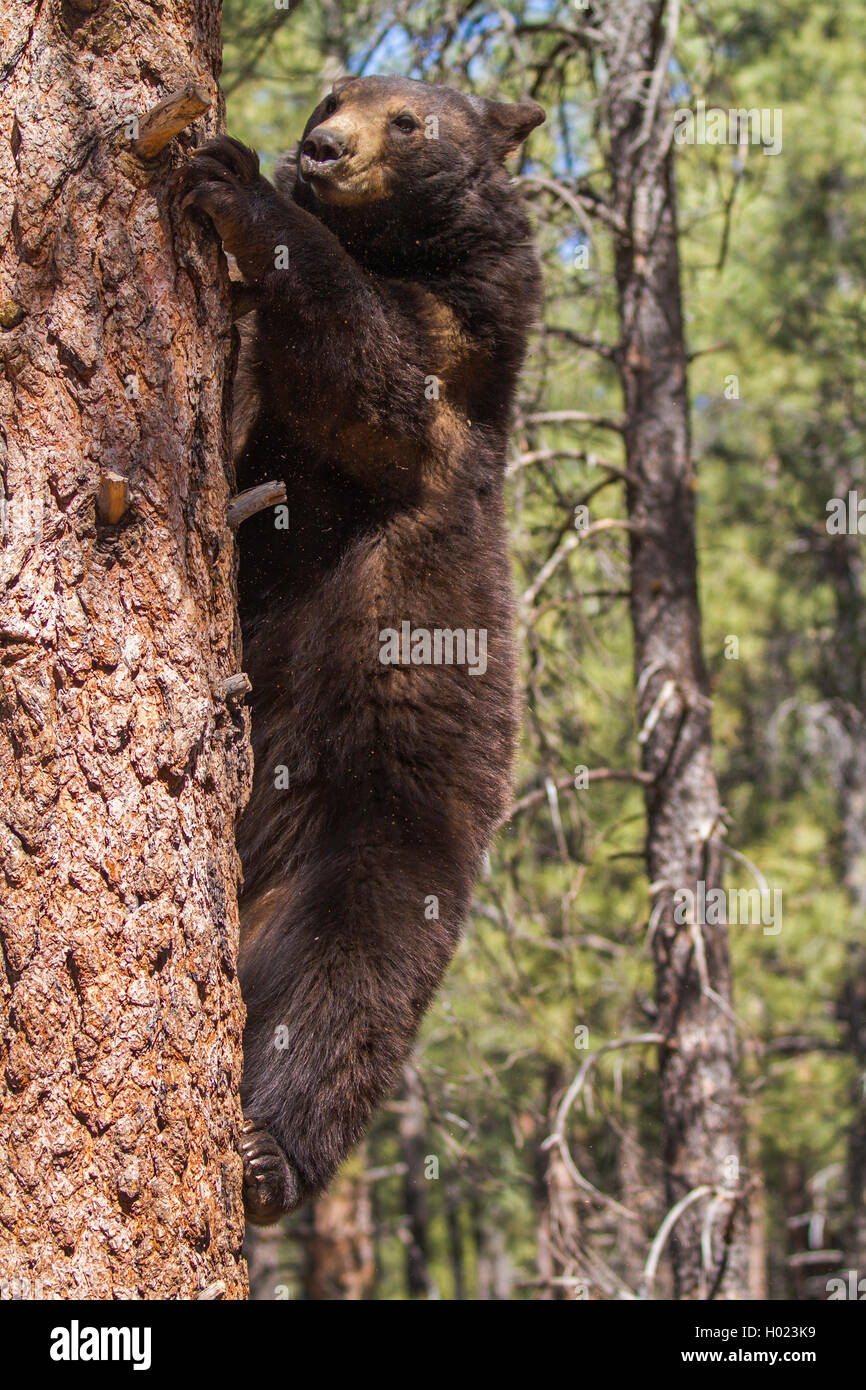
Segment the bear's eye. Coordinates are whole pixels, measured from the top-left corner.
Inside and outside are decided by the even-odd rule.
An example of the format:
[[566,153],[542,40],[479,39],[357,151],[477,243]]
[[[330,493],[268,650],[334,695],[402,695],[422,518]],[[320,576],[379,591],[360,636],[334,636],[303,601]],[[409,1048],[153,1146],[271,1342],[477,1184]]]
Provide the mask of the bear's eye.
[[330,95],[325,101],[324,110],[325,115],[329,116],[336,112],[338,105],[337,99],[334,95]]
[[410,133],[418,127],[418,122],[414,116],[407,114],[403,114],[395,117],[392,124],[398,129],[405,133]]

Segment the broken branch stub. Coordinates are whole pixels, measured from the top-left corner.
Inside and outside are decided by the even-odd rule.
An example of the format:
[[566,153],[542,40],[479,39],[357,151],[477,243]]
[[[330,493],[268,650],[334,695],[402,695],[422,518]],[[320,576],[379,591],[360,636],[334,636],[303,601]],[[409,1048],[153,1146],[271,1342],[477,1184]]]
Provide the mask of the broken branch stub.
[[138,136],[132,143],[133,152],[141,159],[151,160],[161,153],[173,138],[188,126],[194,119],[208,110],[211,104],[211,99],[206,86],[191,80],[180,90],[169,95],[150,110],[140,119]]

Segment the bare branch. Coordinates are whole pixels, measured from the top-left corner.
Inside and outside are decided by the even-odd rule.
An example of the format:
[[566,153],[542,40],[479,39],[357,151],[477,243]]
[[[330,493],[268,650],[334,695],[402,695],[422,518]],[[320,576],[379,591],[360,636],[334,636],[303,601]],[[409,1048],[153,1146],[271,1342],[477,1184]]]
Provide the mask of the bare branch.
[[[626,782],[650,786],[654,780],[653,774],[639,769],[598,768],[588,770],[586,775],[589,782]],[[545,787],[534,790],[522,797],[511,806],[505,819],[509,820],[515,815],[541,804],[547,799],[548,793]],[[558,791],[564,791],[574,787],[574,775],[557,779],[555,785]]]
[[563,410],[565,411],[540,412],[531,414],[524,417],[519,422],[519,426],[528,425],[584,424],[620,433],[624,433],[625,421],[620,417],[616,418],[579,411]]
[[546,325],[544,331],[545,335],[561,338],[579,347],[588,349],[611,361],[615,361],[619,350],[618,346],[606,344],[593,337],[581,334],[565,326],[553,325]]
[[286,501],[286,486],[284,482],[270,481],[244,491],[231,498],[226,509],[226,519],[229,526],[236,527],[254,514]]

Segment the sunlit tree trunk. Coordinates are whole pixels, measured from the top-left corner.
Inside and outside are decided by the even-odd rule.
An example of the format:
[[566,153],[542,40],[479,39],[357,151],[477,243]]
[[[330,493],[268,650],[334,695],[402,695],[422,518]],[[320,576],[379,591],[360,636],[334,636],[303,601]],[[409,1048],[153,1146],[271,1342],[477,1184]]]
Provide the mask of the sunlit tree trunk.
[[22,1293],[51,1298],[245,1297],[238,1130],[242,1011],[236,976],[238,863],[233,830],[250,781],[245,715],[224,684],[238,669],[233,538],[227,526],[227,376],[230,336],[227,284],[213,233],[179,222],[165,188],[177,145],[147,160],[135,152],[135,120],[170,94],[190,86],[186,110],[211,109],[198,132],[218,126],[219,5],[209,0],[121,8],[97,1],[14,5],[3,0],[0,84],[0,463],[3,579],[0,780],[2,787],[0,1214],[0,1270]]

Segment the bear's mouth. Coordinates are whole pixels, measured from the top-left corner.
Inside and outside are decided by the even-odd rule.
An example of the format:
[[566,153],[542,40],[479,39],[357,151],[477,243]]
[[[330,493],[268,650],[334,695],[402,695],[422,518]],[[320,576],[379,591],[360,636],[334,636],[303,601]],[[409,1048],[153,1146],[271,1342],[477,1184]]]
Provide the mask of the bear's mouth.
[[386,195],[386,182],[384,172],[369,164],[362,167],[352,167],[352,156],[345,154],[336,159],[320,161],[303,154],[299,160],[298,171],[300,180],[309,186],[320,201],[355,205],[378,200]]
[[321,161],[302,153],[299,164],[300,174],[304,181],[312,183],[317,180],[322,179],[330,180],[335,171],[341,173],[345,171],[348,163],[348,156],[344,155],[339,158]]
[[354,185],[358,180],[359,171],[351,169],[351,156],[345,154],[336,159],[320,161],[302,153],[299,163],[299,177],[312,188],[316,195],[327,201],[328,190],[336,192]]

